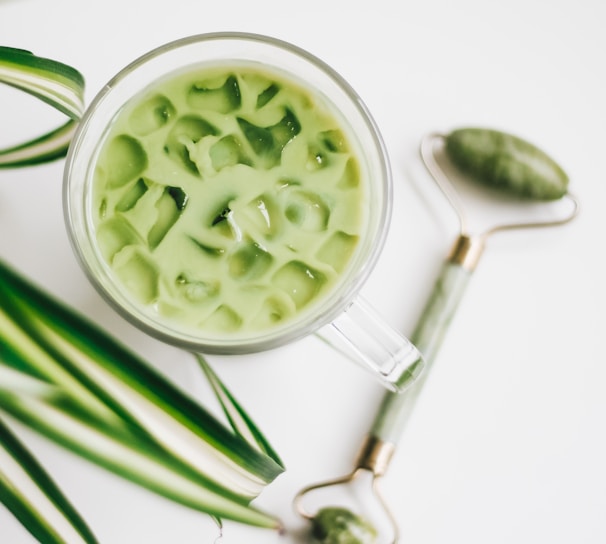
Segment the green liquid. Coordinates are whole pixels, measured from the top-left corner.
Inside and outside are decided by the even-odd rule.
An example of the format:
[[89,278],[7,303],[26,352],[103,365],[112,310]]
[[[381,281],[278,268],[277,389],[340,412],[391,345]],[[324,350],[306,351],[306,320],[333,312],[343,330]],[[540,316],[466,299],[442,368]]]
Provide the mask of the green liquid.
[[201,68],[161,80],[125,105],[112,122],[100,151],[94,175],[93,202],[95,229],[100,251],[131,299],[155,319],[208,338],[247,338],[290,323],[323,302],[347,272],[364,231],[366,218],[363,204],[367,188],[357,152],[348,137],[346,126],[323,100],[285,76],[246,65]]

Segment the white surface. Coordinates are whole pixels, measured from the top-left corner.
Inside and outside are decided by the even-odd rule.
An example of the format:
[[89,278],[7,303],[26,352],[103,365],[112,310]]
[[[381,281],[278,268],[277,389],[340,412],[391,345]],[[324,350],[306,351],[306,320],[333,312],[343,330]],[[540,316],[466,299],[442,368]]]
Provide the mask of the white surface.
[[[410,334],[454,234],[454,226],[417,157],[418,142],[426,132],[470,125],[490,126],[513,132],[540,145],[564,166],[582,203],[582,214],[569,227],[497,236],[488,245],[381,487],[401,524],[402,541],[418,544],[457,543],[601,543],[606,541],[605,360],[603,338],[606,269],[603,244],[606,198],[603,163],[606,84],[604,67],[606,4],[602,0],[420,1],[327,2],[314,0],[298,3],[271,0],[212,2],[173,0],[169,2],[49,0],[0,0],[0,44],[28,49],[77,67],[87,79],[87,102],[116,71],[148,49],[187,35],[224,29],[266,33],[293,42],[324,59],[347,78],[373,112],[392,157],[395,212],[385,250],[363,293],[391,324]],[[299,535],[305,526],[290,506],[293,496],[303,485],[348,472],[383,391],[365,374],[312,338],[272,353],[228,360],[210,357],[222,377],[253,416],[285,461],[288,469],[257,501],[258,506],[279,514],[289,530],[284,537],[226,522],[221,544],[305,543]],[[62,161],[49,165],[0,173],[0,255],[56,295],[90,315],[186,387],[196,391],[196,375],[189,357],[146,337],[114,315],[90,287],[75,262],[64,230],[61,206]],[[20,433],[88,521],[102,544],[214,543],[218,532],[206,517],[159,498],[94,467],[21,427]],[[45,108],[26,100],[21,110],[2,97],[18,98],[0,88],[0,144],[34,131],[47,119]],[[33,538],[0,506],[0,543],[28,544]]]

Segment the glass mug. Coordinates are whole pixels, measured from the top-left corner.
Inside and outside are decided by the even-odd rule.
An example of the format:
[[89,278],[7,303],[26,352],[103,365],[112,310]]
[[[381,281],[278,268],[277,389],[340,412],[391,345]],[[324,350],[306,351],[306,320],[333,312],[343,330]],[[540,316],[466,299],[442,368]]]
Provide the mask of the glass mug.
[[373,373],[391,390],[404,390],[423,368],[423,359],[409,340],[383,322],[358,293],[381,253],[391,213],[391,175],[385,148],[371,115],[348,83],[325,63],[293,45],[269,37],[242,33],[213,33],[189,37],[159,47],[126,66],[96,96],[82,118],[68,152],[64,177],[64,213],[70,241],[82,268],[99,293],[126,319],[156,338],[191,351],[219,354],[240,354],[272,349],[313,333]]

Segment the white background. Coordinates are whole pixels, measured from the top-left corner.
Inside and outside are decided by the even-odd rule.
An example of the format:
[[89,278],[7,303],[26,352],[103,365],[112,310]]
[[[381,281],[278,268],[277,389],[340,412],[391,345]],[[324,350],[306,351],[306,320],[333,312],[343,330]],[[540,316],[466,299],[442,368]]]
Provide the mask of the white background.
[[[606,190],[604,163],[606,108],[606,4],[601,0],[485,0],[363,1],[193,0],[150,1],[0,0],[0,45],[20,47],[77,67],[87,79],[87,103],[114,73],[144,52],[171,40],[197,33],[232,30],[269,34],[305,48],[337,69],[361,95],[378,123],[390,154],[394,177],[394,214],[386,247],[362,293],[391,324],[410,335],[457,229],[418,159],[417,147],[424,133],[472,125],[496,127],[530,139],[558,160],[571,176],[571,189],[583,203],[580,216],[569,226],[493,237],[474,275],[381,486],[400,523],[402,542],[418,544],[606,543],[606,363],[604,342]],[[288,467],[255,503],[279,516],[288,529],[285,536],[226,522],[221,544],[303,543],[305,523],[292,511],[292,497],[303,485],[348,472],[382,395],[380,385],[312,337],[272,353],[230,359],[208,358],[264,431]],[[61,208],[62,160],[49,165],[0,172],[0,256],[65,301],[89,315],[195,394],[200,385],[190,357],[143,335],[114,314],[85,280],[68,245]],[[20,427],[21,435],[90,524],[102,544],[212,544],[219,534],[207,517],[171,503],[99,469]],[[0,145],[13,142],[59,120],[50,116],[44,106],[0,88]],[[26,544],[34,541],[6,511],[0,506],[0,544]]]

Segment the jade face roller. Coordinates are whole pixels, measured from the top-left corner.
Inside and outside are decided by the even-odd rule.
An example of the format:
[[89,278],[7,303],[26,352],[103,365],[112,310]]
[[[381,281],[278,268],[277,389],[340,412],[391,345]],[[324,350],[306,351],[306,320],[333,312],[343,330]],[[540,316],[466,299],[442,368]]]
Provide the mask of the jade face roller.
[[[370,430],[361,447],[352,472],[342,477],[308,486],[295,495],[294,505],[300,515],[311,521],[314,538],[320,543],[336,542],[335,538],[349,538],[348,543],[355,544],[377,543],[377,532],[368,521],[344,508],[326,506],[313,515],[302,504],[309,493],[323,488],[350,483],[365,473],[370,475],[373,491],[386,513],[392,527],[391,543],[397,543],[399,538],[398,524],[378,490],[377,480],[385,474],[399,439],[435,359],[445,334],[481,256],[487,240],[492,234],[509,230],[562,225],[572,220],[578,214],[578,201],[568,191],[568,177],[556,162],[535,146],[513,135],[485,128],[462,128],[445,135],[431,134],[423,139],[420,149],[422,161],[457,216],[459,225],[459,232],[454,244],[442,267],[433,289],[411,338],[425,359],[425,370],[413,385],[401,394],[387,392],[383,398]],[[571,210],[562,218],[535,222],[501,223],[474,235],[469,232],[468,221],[458,193],[436,159],[436,151],[439,144],[448,161],[467,177],[517,198],[530,201],[554,201],[566,198],[571,202]]]

